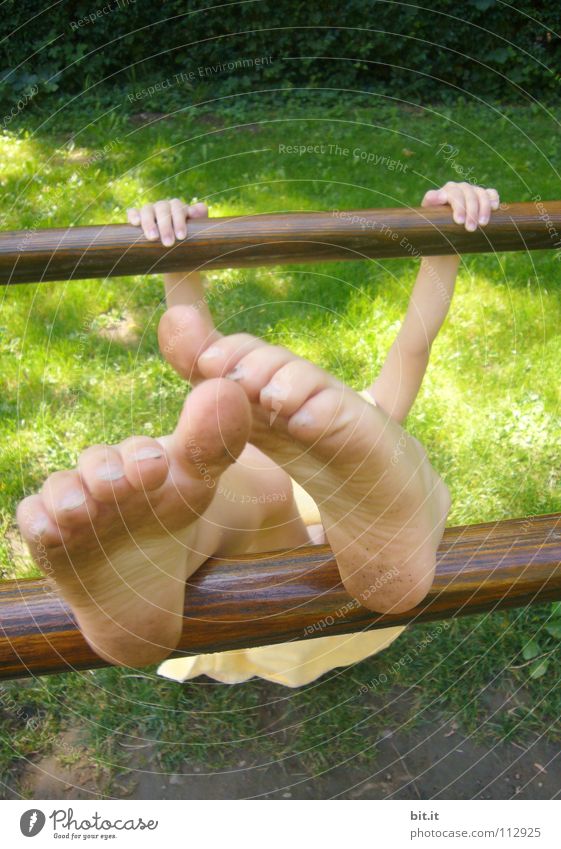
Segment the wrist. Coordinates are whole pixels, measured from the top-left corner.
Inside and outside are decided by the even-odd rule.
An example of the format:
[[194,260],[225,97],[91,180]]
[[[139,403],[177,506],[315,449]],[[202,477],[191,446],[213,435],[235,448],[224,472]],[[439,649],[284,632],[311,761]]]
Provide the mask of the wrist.
[[459,254],[453,254],[451,255],[445,255],[425,256],[421,258],[421,267],[447,270],[449,269],[456,270],[459,266],[461,258]]

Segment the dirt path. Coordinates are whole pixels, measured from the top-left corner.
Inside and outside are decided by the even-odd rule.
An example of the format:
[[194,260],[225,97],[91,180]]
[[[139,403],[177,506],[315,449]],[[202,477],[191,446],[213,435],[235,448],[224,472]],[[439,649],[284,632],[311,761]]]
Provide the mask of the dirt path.
[[452,724],[435,723],[426,723],[407,733],[388,734],[374,746],[371,765],[358,767],[346,763],[316,775],[305,772],[296,757],[269,764],[259,764],[251,754],[238,749],[235,764],[221,771],[207,772],[199,765],[184,763],[180,773],[171,774],[160,771],[154,748],[147,747],[131,754],[130,772],[108,782],[108,776],[93,767],[80,743],[78,732],[66,732],[61,741],[62,757],[54,755],[28,766],[21,777],[20,788],[31,798],[54,799],[106,798],[156,799],[245,799],[249,798],[310,799],[346,798],[353,799],[513,799],[551,799],[561,792],[561,761],[559,744],[542,739],[529,744],[525,749],[514,743],[497,742],[494,747],[480,745],[467,738]]

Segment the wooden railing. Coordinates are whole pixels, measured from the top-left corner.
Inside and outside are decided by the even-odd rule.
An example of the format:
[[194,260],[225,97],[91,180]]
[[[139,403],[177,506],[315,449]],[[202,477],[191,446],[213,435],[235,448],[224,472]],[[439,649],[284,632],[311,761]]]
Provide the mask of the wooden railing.
[[[224,561],[210,560],[188,580],[186,596],[183,634],[179,647],[182,653],[203,653],[303,639],[454,617],[547,601],[561,599],[561,514],[447,529],[440,547],[436,577],[430,593],[419,607],[399,615],[378,615],[362,607],[348,596],[339,580],[337,566],[327,546],[313,546],[294,552],[276,552]],[[87,645],[65,603],[50,589],[46,581],[23,580],[0,583],[0,679],[106,666]]]
[[145,239],[140,230],[129,225],[109,225],[9,232],[0,234],[0,285],[42,282],[183,270],[374,258],[414,257],[422,255],[553,249],[561,231],[561,201],[539,203],[514,203],[494,212],[488,225],[471,233],[453,222],[449,207],[406,209],[383,209],[275,214],[189,220],[187,237],[170,248]]

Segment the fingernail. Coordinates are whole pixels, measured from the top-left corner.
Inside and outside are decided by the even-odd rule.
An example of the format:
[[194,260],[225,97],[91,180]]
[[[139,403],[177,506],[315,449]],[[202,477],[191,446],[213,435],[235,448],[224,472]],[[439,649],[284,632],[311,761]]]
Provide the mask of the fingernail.
[[465,222],[465,215],[461,214],[463,213],[459,213],[456,215],[456,219],[455,219],[457,223],[461,224]]
[[305,410],[303,410],[296,413],[290,420],[292,425],[299,426],[309,426],[313,424],[314,420],[310,413]]
[[114,465],[107,464],[99,467],[96,471],[97,477],[103,480],[110,481],[117,481],[125,476],[123,469],[121,467]]
[[471,232],[476,230],[477,225],[471,220],[466,223],[466,230],[470,231]]
[[489,220],[488,216],[480,216],[479,220],[479,224],[481,225],[485,225],[487,224]]
[[157,459],[163,457],[163,451],[153,448],[147,447],[139,449],[130,456],[130,460],[139,461],[150,459]]
[[155,229],[150,229],[149,232],[149,237],[152,238],[157,238],[158,236],[158,231]]
[[235,380],[240,380],[246,377],[246,372],[245,368],[241,365],[236,365],[232,371],[226,375],[226,378],[232,380],[237,381]]
[[211,359],[223,356],[223,351],[217,346],[212,346],[207,349],[200,355],[199,359]]
[[184,230],[178,230],[176,234],[179,239],[184,239],[186,236],[186,231]]
[[66,511],[71,511],[83,505],[86,500],[86,496],[84,492],[75,490],[75,491],[67,493],[59,502],[61,508]]
[[174,241],[172,238],[168,237],[162,239],[163,245],[168,247],[173,245]]

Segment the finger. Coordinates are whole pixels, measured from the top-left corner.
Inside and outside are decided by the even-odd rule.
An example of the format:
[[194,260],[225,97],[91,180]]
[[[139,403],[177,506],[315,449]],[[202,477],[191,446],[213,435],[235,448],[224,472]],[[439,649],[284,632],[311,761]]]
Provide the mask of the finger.
[[422,207],[427,207],[439,205],[446,203],[446,195],[444,191],[440,189],[436,190],[429,190],[425,195],[422,202]]
[[169,201],[159,201],[154,206],[158,228],[161,240],[164,246],[173,246],[175,239],[171,211],[171,206]]
[[208,217],[208,206],[204,203],[198,202],[188,207],[188,217],[193,218],[199,218]]
[[141,218],[139,210],[136,208],[131,208],[127,210],[127,219],[130,224],[138,227],[141,223]]
[[475,187],[475,191],[477,195],[479,204],[478,221],[478,225],[485,226],[489,221],[491,213],[491,200],[487,191],[481,187]]
[[188,209],[187,205],[178,199],[174,199],[170,202],[173,227],[177,239],[184,239],[187,233],[186,224]]
[[443,191],[446,197],[446,202],[451,205],[454,221],[458,224],[464,224],[466,217],[465,199],[463,191],[457,183],[447,183],[443,189]]
[[141,208],[141,223],[145,237],[150,240],[154,240],[158,238],[159,233],[156,224],[154,209],[153,204],[147,204]]
[[498,210],[500,203],[500,199],[499,194],[497,190],[493,188],[487,188],[486,190],[491,202],[491,208],[494,210]]
[[464,195],[464,199],[466,214],[465,226],[466,230],[472,232],[477,229],[479,220],[479,200],[478,195],[474,187],[467,183],[461,183],[460,187]]

